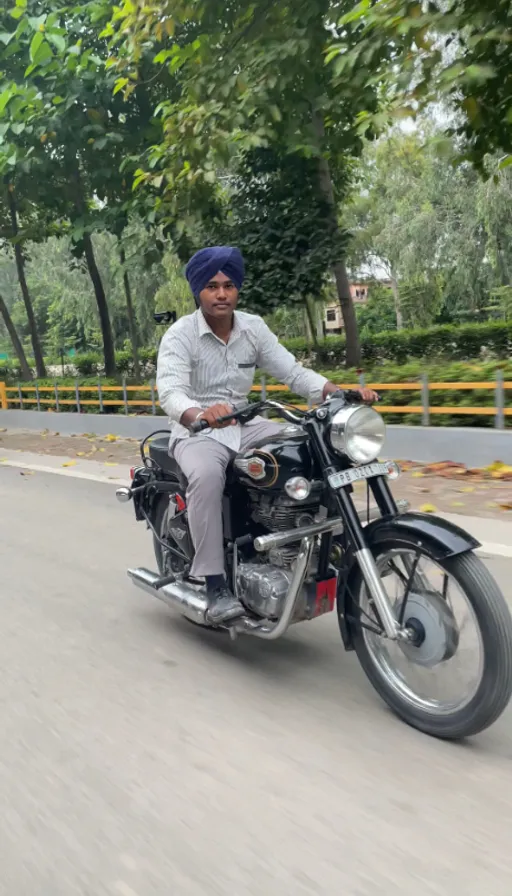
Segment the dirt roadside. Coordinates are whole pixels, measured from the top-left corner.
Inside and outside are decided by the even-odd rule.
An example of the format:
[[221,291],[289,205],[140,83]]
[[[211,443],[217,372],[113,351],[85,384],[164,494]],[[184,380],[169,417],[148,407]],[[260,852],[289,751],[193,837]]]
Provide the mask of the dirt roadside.
[[[512,519],[512,466],[497,464],[483,470],[468,470],[460,465],[447,462],[426,466],[399,459],[402,469],[402,476],[392,485],[395,498],[406,498],[414,509],[455,513],[488,518]],[[113,467],[124,465],[132,466],[138,464],[140,457],[137,440],[105,436],[101,437],[91,433],[78,436],[63,436],[56,432],[39,433],[19,430],[0,430],[0,464],[2,457],[2,448],[17,451],[26,451],[40,454],[98,461]],[[365,487],[363,483],[357,483],[356,490],[360,493]]]

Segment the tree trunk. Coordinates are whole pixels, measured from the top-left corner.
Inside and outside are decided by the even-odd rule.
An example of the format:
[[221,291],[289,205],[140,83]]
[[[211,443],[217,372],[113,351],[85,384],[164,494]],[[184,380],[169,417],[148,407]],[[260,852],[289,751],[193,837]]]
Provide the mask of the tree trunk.
[[7,189],[8,202],[13,240],[13,245],[18,279],[26,311],[30,336],[33,349],[37,376],[41,378],[46,378],[46,371],[43,354],[39,338],[33,306],[26,279],[25,270],[25,261],[21,244],[17,239],[19,234],[17,211],[13,185],[8,184]]
[[306,317],[306,322],[307,320],[309,338],[312,340],[314,347],[318,346],[318,340],[317,336],[316,323],[312,309],[310,297],[306,296],[304,300],[305,305]]
[[[351,367],[359,367],[361,362],[361,350],[356,316],[351,295],[348,276],[344,260],[340,259],[334,263],[333,270],[339,302],[344,324],[346,343],[346,366]],[[319,184],[321,192],[330,208],[332,226],[335,231],[339,231],[339,227],[333,186],[328,160],[320,154],[318,164]],[[324,125],[319,113],[314,112],[312,120],[314,129],[318,140],[318,147],[321,152],[324,135]]]
[[126,262],[126,257],[124,248],[120,243],[119,250],[120,259],[123,269],[123,280],[126,299],[126,303],[132,349],[134,364],[134,372],[137,383],[140,383],[140,365],[138,351],[138,342],[136,321],[135,316],[132,299],[131,288],[128,273],[125,266]]
[[400,297],[398,288],[398,284],[396,279],[391,273],[390,277],[391,287],[393,294],[397,328],[397,330],[401,330],[403,327],[403,317],[401,307]]
[[[101,276],[96,261],[90,232],[85,231],[82,240],[87,268],[92,283],[97,304],[102,335],[105,372],[106,376],[116,377],[116,367],[114,345],[107,301]],[[87,210],[84,196],[79,167],[75,157],[69,157],[70,180],[72,189],[72,197],[77,213],[83,220],[86,216]]]
[[21,370],[21,375],[23,380],[32,380],[32,372],[28,364],[26,356],[21,342],[19,338],[6,304],[2,296],[0,294],[0,313],[3,319],[14,349],[19,361]]
[[103,341],[105,372],[106,376],[111,377],[116,377],[116,367],[114,347],[109,311],[103,284],[99,270],[96,261],[90,233],[84,233],[83,239],[85,259],[93,287],[97,304]]

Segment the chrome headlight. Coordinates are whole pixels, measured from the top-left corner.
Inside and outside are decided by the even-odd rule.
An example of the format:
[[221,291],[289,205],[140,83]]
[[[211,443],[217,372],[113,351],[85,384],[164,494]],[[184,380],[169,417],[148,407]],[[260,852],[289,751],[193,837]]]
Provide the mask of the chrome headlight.
[[353,463],[362,464],[369,463],[377,458],[383,446],[385,437],[385,424],[381,415],[372,408],[363,405],[344,407],[333,415],[329,436],[333,450],[348,457]]

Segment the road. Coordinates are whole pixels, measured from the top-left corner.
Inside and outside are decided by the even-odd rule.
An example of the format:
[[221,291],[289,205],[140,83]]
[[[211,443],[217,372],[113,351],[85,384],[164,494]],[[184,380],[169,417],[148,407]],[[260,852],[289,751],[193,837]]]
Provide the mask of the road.
[[[244,638],[233,644],[224,636],[195,629],[131,585],[124,572],[128,565],[152,565],[151,543],[143,527],[134,523],[130,506],[116,504],[109,485],[0,467],[0,555],[2,590],[2,632],[0,668],[0,895],[11,896],[314,896],[446,896],[510,896],[512,800],[510,793],[512,709],[485,733],[462,746],[435,741],[407,727],[390,714],[371,689],[352,654],[344,654],[333,617],[296,629],[274,644]],[[512,599],[512,560],[496,557],[488,564]]]

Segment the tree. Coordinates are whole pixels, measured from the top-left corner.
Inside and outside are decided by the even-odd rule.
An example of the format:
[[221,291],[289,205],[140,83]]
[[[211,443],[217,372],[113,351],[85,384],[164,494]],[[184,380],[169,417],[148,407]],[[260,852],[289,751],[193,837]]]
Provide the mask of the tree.
[[[5,24],[6,30],[0,45],[1,61],[6,71],[0,103],[4,116],[4,147],[0,155],[5,170],[26,175],[25,184],[30,198],[62,222],[67,221],[76,256],[84,259],[94,291],[102,335],[106,374],[115,375],[114,342],[106,294],[95,255],[92,234],[108,229],[119,235],[127,220],[125,205],[130,192],[130,155],[151,137],[151,107],[146,103],[144,87],[135,92],[128,105],[114,90],[115,76],[106,66],[105,44],[99,38],[104,12],[99,4],[89,3],[73,8],[32,0],[18,0]],[[121,172],[122,162],[129,173]],[[37,200],[31,193],[37,189]]]
[[[129,92],[138,81],[137,64],[150,43],[161,48],[154,57],[155,66],[165,65],[178,81],[179,92],[158,105],[162,134],[149,153],[146,165],[139,168],[135,181],[164,191],[161,199],[174,219],[198,184],[214,183],[218,168],[228,166],[234,155],[260,147],[283,147],[284,152],[315,160],[315,187],[325,203],[332,230],[339,228],[337,204],[347,188],[352,160],[358,153],[361,145],[352,123],[361,109],[378,108],[377,95],[366,91],[364,97],[348,89],[342,97],[335,87],[332,69],[324,65],[324,52],[332,41],[335,7],[326,0],[316,0],[306,6],[297,0],[278,5],[262,1],[249,5],[243,0],[228,4],[213,2],[195,10],[192,22],[187,5],[179,0],[141,9],[127,0],[116,11],[108,33],[119,44],[111,61],[119,76],[118,86]],[[342,250],[331,257],[348,340],[348,364],[357,364],[360,358],[359,339]],[[189,213],[193,210],[191,198],[188,203]]]
[[347,222],[352,228],[351,263],[355,269],[388,280],[394,294],[397,325],[428,325],[439,315],[450,318],[463,314],[472,314],[485,307],[497,273],[493,270],[489,227],[485,216],[492,216],[494,229],[505,235],[504,224],[510,216],[505,187],[509,172],[501,172],[498,183],[481,181],[468,163],[454,167],[449,158],[439,152],[438,134],[428,127],[408,134],[398,130],[366,147],[352,203],[347,212]]
[[[398,117],[417,115],[434,103],[445,102],[455,113],[455,123],[451,131],[463,141],[456,148],[483,173],[486,155],[490,153],[508,154],[500,163],[504,166],[510,164],[512,147],[512,58],[510,52],[512,37],[512,6],[508,0],[429,0],[428,5],[413,1],[405,4],[400,0],[382,0],[372,3],[362,1],[340,15],[338,23],[338,35],[327,57],[341,86],[349,84],[359,93],[367,92],[371,97],[376,87],[386,96],[388,115]],[[388,119],[381,109],[374,110],[369,103],[358,119],[359,132],[381,131]]]
[[242,296],[244,306],[265,316],[284,304],[300,303],[311,324],[312,338],[317,339],[317,329],[311,303],[319,298],[330,271],[331,260],[343,252],[346,239],[332,219],[329,205],[317,189],[317,163],[315,159],[308,159],[297,153],[287,153],[274,146],[252,150],[244,154],[225,192],[224,203],[214,217],[214,223],[204,222],[201,242],[235,244],[240,248],[246,261],[247,273]]
[[0,246],[6,251],[12,252],[15,262],[18,282],[24,305],[37,373],[39,377],[44,377],[46,372],[31,295],[27,284],[25,248],[28,241],[41,239],[47,231],[46,223],[33,202],[20,200],[16,193],[13,174],[5,173],[6,165],[2,166],[2,156],[0,150],[0,175],[4,173],[3,183],[0,189]]
[[11,340],[14,350],[19,360],[21,373],[23,380],[28,380],[32,379],[32,372],[28,364],[23,347],[17,333],[5,301],[0,293],[0,314],[4,322],[5,327]]

